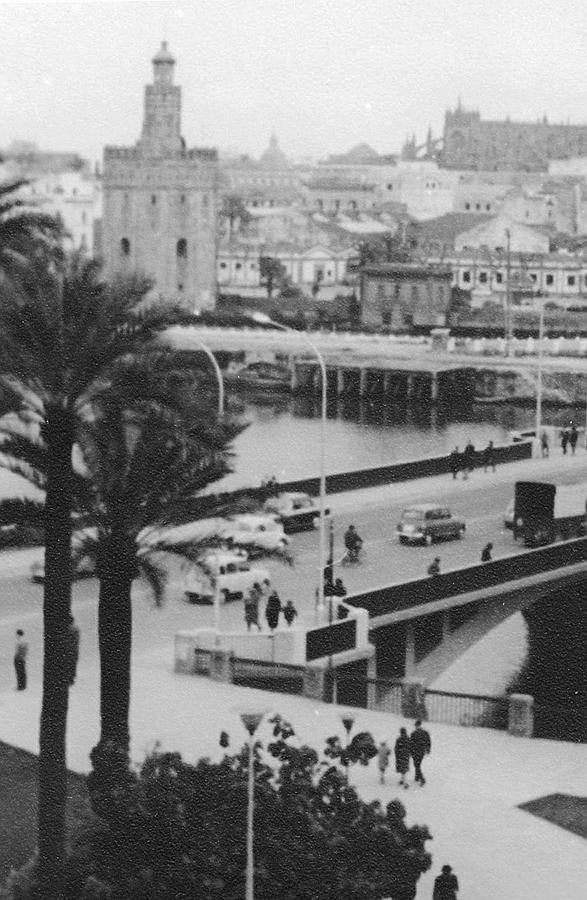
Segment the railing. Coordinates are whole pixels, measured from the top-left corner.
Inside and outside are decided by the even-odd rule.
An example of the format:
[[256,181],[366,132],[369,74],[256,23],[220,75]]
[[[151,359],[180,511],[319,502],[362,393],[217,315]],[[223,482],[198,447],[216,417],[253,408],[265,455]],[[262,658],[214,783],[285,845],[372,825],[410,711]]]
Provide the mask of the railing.
[[231,662],[232,674],[232,683],[237,684],[263,688],[269,688],[274,691],[283,691],[289,693],[300,693],[302,689],[305,670],[304,666],[264,661],[256,659],[249,659],[233,657]]
[[327,656],[353,649],[357,646],[357,623],[355,619],[342,620],[320,628],[309,630],[306,635],[306,658],[308,662]]
[[451,571],[441,575],[389,586],[345,597],[345,604],[366,608],[372,618],[468,593],[476,592],[528,577],[587,561],[587,538],[583,537],[520,554],[510,557]]
[[465,726],[490,727],[501,729],[506,729],[508,724],[508,697],[502,697],[456,693],[428,689],[423,692],[426,711],[426,717],[428,721]]

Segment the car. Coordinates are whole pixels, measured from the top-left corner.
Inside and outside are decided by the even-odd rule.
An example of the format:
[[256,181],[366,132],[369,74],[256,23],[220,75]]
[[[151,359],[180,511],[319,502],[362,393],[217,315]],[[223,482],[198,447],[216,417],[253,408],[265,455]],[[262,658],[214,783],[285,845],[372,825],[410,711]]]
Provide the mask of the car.
[[[310,529],[316,526],[320,515],[320,511],[314,500],[309,494],[301,492],[284,492],[267,500],[264,505],[265,512],[277,514],[286,534]],[[329,515],[329,509],[324,509],[324,514]]]
[[[93,577],[96,573],[96,568],[94,559],[85,555],[77,563],[75,570],[72,574],[72,580],[76,581],[86,578]],[[32,582],[43,584],[45,580],[45,564],[43,559],[32,563],[30,570],[30,574]]]
[[266,551],[286,550],[290,540],[286,535],[278,516],[273,514],[256,514],[248,513],[233,516],[224,523],[220,529],[222,537],[233,547],[243,547],[247,550],[249,557],[260,556]]
[[430,544],[438,540],[463,537],[466,527],[464,520],[453,517],[449,509],[444,506],[433,504],[417,504],[404,509],[397,527],[397,531],[400,543],[415,543]]
[[514,524],[514,500],[512,499],[508,504],[504,513],[504,518],[503,523],[505,528],[508,529],[513,530]]
[[216,550],[205,553],[200,559],[200,564],[190,566],[186,573],[184,581],[184,592],[186,600],[191,603],[213,603],[216,590],[222,602],[241,599],[257,581],[260,585],[265,581],[270,581],[270,574],[264,567],[250,564],[247,553],[243,550]]

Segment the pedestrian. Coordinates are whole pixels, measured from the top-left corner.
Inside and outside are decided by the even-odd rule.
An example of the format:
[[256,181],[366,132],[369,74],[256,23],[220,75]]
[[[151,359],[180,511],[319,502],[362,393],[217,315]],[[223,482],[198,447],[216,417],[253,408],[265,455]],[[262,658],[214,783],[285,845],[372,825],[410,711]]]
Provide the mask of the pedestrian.
[[377,753],[377,764],[379,772],[379,781],[382,786],[385,782],[385,775],[389,762],[391,751],[386,741],[382,741],[379,746]]
[[80,630],[75,621],[73,616],[69,613],[68,622],[68,627],[66,635],[66,652],[68,679],[68,683],[71,687],[75,681],[77,671],[77,667],[79,655],[80,635]]
[[483,563],[488,562],[492,560],[492,554],[493,544],[489,541],[484,547],[481,554],[481,562]]
[[286,622],[288,626],[291,626],[298,615],[298,612],[290,598],[286,603],[282,610]]
[[442,868],[442,873],[436,877],[434,884],[433,896],[433,900],[457,900],[457,895],[459,888],[457,876],[453,873],[451,865],[445,864]]
[[484,471],[485,473],[490,466],[493,472],[497,471],[496,470],[495,461],[495,450],[493,441],[490,440],[487,446],[483,452],[483,461]]
[[247,626],[247,630],[250,631],[252,625],[255,625],[260,632],[261,628],[258,620],[259,610],[259,604],[262,593],[260,584],[256,581],[245,600],[244,606],[245,620]]
[[278,593],[273,589],[267,601],[265,612],[265,616],[269,628],[272,633],[278,626],[280,613],[282,608]]
[[414,764],[415,772],[415,781],[419,783],[423,787],[426,782],[422,772],[422,765],[423,757],[431,753],[431,740],[429,732],[423,728],[421,720],[416,720],[414,730],[410,736],[409,740],[410,744],[410,754]]
[[333,587],[333,595],[336,596],[343,597],[347,595],[347,590],[342,581],[343,580],[339,577],[335,579]]
[[543,458],[549,457],[549,440],[548,435],[546,431],[542,431],[540,440],[541,444],[541,454]]
[[567,453],[567,448],[570,438],[570,434],[567,428],[564,428],[561,433],[561,446],[563,454],[566,455]]
[[435,557],[431,564],[428,566],[427,573],[430,576],[434,577],[440,575],[440,557]]
[[458,446],[457,445],[449,455],[450,469],[452,473],[453,480],[456,480],[461,469],[461,454]]
[[470,439],[464,449],[463,458],[463,467],[464,471],[463,478],[466,480],[472,472],[474,468],[475,458],[475,448]]
[[14,665],[17,685],[16,690],[21,691],[26,689],[27,685],[27,679],[26,662],[28,654],[28,643],[25,638],[24,632],[21,628],[16,631],[16,640],[14,656]]
[[571,447],[571,451],[574,456],[575,453],[578,440],[578,432],[576,427],[573,422],[569,435],[569,442]]
[[401,727],[399,735],[395,743],[395,765],[396,771],[400,776],[399,784],[408,790],[408,784],[406,780],[406,776],[409,770],[411,753],[411,744],[405,727]]

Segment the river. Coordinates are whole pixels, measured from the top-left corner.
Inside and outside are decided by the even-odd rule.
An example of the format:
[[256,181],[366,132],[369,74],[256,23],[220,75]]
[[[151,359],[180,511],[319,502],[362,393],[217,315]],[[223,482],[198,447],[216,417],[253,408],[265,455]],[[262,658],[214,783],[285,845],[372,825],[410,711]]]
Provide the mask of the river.
[[[407,408],[398,406],[382,408],[377,404],[333,400],[329,402],[326,426],[326,471],[335,472],[447,453],[457,445],[462,449],[469,439],[479,448],[492,439],[496,444],[507,441],[509,431],[533,427],[535,411],[530,407],[501,404],[473,404],[469,407]],[[222,489],[259,484],[263,477],[275,475],[279,481],[319,474],[321,428],[319,403],[315,398],[259,397],[245,403],[244,416],[250,425],[234,442],[234,472],[221,482]],[[433,684],[436,689],[489,695],[503,692],[523,663],[527,647],[526,625],[520,613],[505,621],[469,650]],[[571,410],[548,408],[544,410],[544,424],[563,425],[574,416]]]

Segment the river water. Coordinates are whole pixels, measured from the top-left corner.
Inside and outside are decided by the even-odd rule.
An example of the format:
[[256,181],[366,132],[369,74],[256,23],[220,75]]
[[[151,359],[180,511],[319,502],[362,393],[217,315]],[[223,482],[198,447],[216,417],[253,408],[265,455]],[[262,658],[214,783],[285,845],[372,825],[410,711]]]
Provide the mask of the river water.
[[[492,440],[497,444],[508,441],[508,431],[530,428],[534,423],[534,410],[529,406],[474,404],[467,407],[424,408],[386,407],[374,404],[333,400],[329,402],[326,429],[326,472],[336,472],[448,453],[457,445],[462,449],[470,439],[477,448]],[[321,441],[320,402],[312,398],[294,398],[274,395],[245,402],[244,415],[250,426],[234,441],[234,472],[225,478],[219,487],[226,490],[247,485],[258,485],[265,476],[275,475],[279,481],[319,474]],[[436,689],[489,695],[502,693],[523,663],[527,647],[526,625],[520,613],[509,618],[469,650],[433,684]],[[563,425],[574,415],[571,410],[545,409],[544,424]]]

